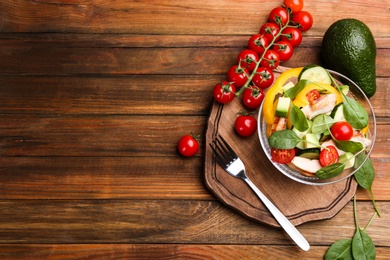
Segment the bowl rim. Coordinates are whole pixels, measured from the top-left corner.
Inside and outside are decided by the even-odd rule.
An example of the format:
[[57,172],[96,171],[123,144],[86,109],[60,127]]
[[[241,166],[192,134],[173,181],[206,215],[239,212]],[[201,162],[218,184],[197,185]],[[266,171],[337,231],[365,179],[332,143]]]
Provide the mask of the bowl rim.
[[[259,109],[257,124],[257,131],[261,146],[265,154],[273,166],[278,170],[284,175],[291,179],[303,184],[320,186],[325,185],[336,183],[344,180],[349,178],[363,166],[370,156],[374,147],[376,139],[376,119],[375,112],[369,99],[362,89],[352,80],[346,76],[338,72],[329,69],[325,69],[333,76],[340,77],[337,79],[343,83],[347,83],[342,80],[348,81],[358,90],[358,94],[362,96],[362,98],[366,100],[370,111],[373,123],[371,137],[370,135],[371,142],[369,150],[365,153],[366,157],[360,165],[348,174],[340,178],[339,175],[335,177],[328,179],[321,179],[315,176],[311,177],[303,175],[285,164],[281,164],[273,162],[271,158],[270,151],[271,147],[270,147],[268,142],[268,138],[266,138],[267,141],[263,142],[263,136],[264,134],[262,130],[266,128],[266,123],[262,121],[263,101]],[[287,170],[295,174],[286,173]]]

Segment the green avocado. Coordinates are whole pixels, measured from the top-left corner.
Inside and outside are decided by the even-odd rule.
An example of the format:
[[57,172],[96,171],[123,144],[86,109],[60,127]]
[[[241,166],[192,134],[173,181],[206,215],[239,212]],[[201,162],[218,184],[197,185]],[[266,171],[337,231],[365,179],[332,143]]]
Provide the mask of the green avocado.
[[348,77],[352,80],[364,91],[368,98],[372,97],[376,91],[376,46],[374,38],[369,28],[362,22],[356,19],[349,18],[347,19],[342,19],[337,21],[330,26],[323,37],[321,53],[323,59],[327,67],[340,73]]

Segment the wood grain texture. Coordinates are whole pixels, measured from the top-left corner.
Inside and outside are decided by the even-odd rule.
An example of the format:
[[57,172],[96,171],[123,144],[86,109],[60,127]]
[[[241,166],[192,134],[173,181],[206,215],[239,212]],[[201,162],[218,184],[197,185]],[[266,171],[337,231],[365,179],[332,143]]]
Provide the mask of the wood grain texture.
[[[203,175],[206,124],[212,102],[212,88],[216,82],[226,78],[227,69],[234,64],[237,54],[247,46],[247,41],[266,20],[271,9],[279,5],[281,1],[236,0],[204,1],[152,0],[148,1],[98,0],[2,0],[0,7],[0,259],[271,259],[321,259],[331,243],[338,239],[352,236],[354,232],[353,209],[351,201],[334,218],[302,224],[299,228],[312,244],[310,252],[299,251],[281,230],[251,221],[220,203],[205,186]],[[388,172],[390,148],[389,92],[390,66],[390,21],[388,0],[324,1],[305,0],[305,9],[312,13],[315,20],[313,28],[304,34],[302,43],[296,50],[292,59],[283,65],[293,67],[315,63],[322,64],[320,56],[322,36],[333,21],[351,16],[364,21],[373,32],[377,46],[377,93],[371,100],[378,119],[378,135],[372,158],[376,172],[373,191],[383,216],[375,219],[368,231],[377,246],[377,259],[386,259],[389,253],[390,176]],[[190,132],[200,134],[201,150],[192,158],[179,157],[176,147],[179,137]],[[362,227],[374,213],[369,194],[360,187],[357,192],[359,221]]]

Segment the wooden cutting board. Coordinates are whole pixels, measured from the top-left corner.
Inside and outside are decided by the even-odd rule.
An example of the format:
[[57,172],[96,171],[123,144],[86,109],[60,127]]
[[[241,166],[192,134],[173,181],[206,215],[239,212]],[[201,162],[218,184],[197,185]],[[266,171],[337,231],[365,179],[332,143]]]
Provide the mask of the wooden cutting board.
[[[314,186],[299,183],[285,176],[275,168],[266,156],[261,147],[257,133],[248,138],[240,137],[235,133],[234,124],[238,112],[245,109],[240,99],[236,98],[230,103],[224,105],[215,102],[212,107],[208,122],[206,134],[205,165],[205,184],[217,198],[223,203],[249,218],[272,226],[279,227],[279,225],[262,203],[245,182],[231,176],[218,164],[213,159],[212,151],[209,144],[213,141],[218,134],[223,136],[236,152],[245,164],[248,176],[253,182],[285,215],[295,226],[310,221],[332,218],[351,200],[357,189],[357,184],[353,177],[337,183],[321,186]],[[281,72],[275,72],[275,77],[279,76]],[[257,113],[253,116],[257,118]]]

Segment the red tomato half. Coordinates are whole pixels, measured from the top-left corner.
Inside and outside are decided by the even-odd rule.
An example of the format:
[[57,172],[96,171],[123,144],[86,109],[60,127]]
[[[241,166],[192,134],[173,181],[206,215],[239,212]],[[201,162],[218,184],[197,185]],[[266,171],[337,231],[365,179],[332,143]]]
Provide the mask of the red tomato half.
[[240,136],[247,137],[251,136],[257,129],[257,121],[253,116],[249,115],[241,115],[237,117],[235,121],[235,129],[236,131]]
[[292,161],[295,156],[296,152],[297,151],[293,148],[294,149],[281,149],[271,148],[271,157],[274,162],[280,163],[282,164],[286,164]]
[[255,109],[259,108],[263,100],[265,95],[263,90],[257,87],[253,87],[253,85],[251,88],[247,88],[243,93],[242,100],[245,106],[250,109]]
[[283,5],[291,10],[292,13],[294,13],[298,12],[302,10],[304,5],[304,1],[302,0],[284,0]]
[[331,132],[334,138],[339,141],[346,141],[350,140],[353,136],[353,129],[351,125],[347,122],[337,122],[333,124],[331,128]]
[[305,11],[301,11],[299,12],[298,12],[293,15],[292,22],[297,25],[300,30],[303,31],[303,32],[308,30],[312,27],[313,23],[313,18],[311,14],[309,12]]
[[312,90],[311,90],[306,94],[306,98],[310,104],[313,104],[319,97],[320,99],[320,92],[318,90],[314,89]]
[[191,135],[185,135],[179,140],[178,145],[178,149],[179,151],[183,156],[190,157],[194,155],[198,152],[199,148],[199,144],[197,140]]
[[334,146],[330,145],[321,150],[319,157],[320,159],[320,164],[324,167],[338,162],[339,156],[337,149]]

